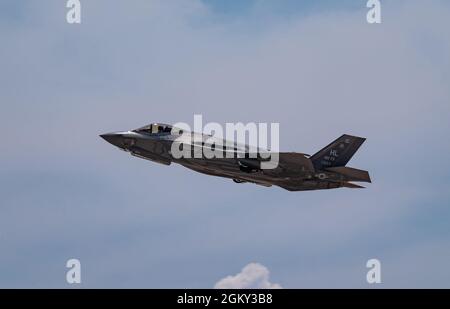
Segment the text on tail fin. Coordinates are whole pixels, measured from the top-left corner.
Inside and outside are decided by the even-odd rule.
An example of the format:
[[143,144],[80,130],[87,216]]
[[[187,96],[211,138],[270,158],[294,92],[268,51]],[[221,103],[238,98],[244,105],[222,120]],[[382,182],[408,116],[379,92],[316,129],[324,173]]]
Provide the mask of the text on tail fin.
[[319,151],[310,158],[313,164],[316,169],[321,169],[340,166],[345,166],[351,158],[356,152],[366,139],[364,138],[344,134],[324,148]]

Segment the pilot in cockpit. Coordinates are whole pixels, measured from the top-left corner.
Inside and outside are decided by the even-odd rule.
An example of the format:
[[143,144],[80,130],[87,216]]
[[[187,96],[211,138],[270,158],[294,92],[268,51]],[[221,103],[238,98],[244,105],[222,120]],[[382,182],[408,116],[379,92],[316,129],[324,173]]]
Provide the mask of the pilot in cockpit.
[[164,124],[159,124],[155,123],[155,124],[148,125],[143,127],[136,130],[134,131],[138,132],[150,134],[156,134],[167,133],[171,133],[172,129],[172,126]]

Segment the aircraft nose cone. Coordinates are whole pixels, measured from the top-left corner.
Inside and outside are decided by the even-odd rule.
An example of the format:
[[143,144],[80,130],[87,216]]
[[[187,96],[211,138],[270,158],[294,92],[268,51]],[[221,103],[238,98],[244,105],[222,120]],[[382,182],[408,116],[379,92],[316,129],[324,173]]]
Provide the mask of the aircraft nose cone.
[[120,147],[122,146],[122,138],[121,134],[117,133],[104,133],[106,134],[101,134],[100,137],[101,137],[108,142],[113,145]]

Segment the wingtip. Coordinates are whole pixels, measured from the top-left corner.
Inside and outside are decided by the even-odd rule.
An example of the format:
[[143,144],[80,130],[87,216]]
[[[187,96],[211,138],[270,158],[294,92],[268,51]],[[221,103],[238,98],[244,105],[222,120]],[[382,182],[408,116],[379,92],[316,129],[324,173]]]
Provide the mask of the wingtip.
[[361,189],[366,188],[366,187],[359,185],[349,182],[345,183],[344,182],[343,187],[344,187],[356,189]]
[[343,137],[346,137],[359,139],[363,141],[364,141],[368,138],[365,137],[357,136],[358,135],[347,134],[343,134]]

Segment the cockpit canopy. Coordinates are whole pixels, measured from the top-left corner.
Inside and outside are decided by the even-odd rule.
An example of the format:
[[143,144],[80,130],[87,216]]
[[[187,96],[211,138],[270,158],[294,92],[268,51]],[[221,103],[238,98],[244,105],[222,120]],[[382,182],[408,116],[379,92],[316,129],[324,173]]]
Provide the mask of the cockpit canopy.
[[175,133],[172,131],[176,131],[179,135],[183,131],[178,130],[172,126],[167,124],[158,123],[154,123],[140,128],[135,130],[135,132],[141,132],[149,134],[157,134],[166,133],[166,134]]

